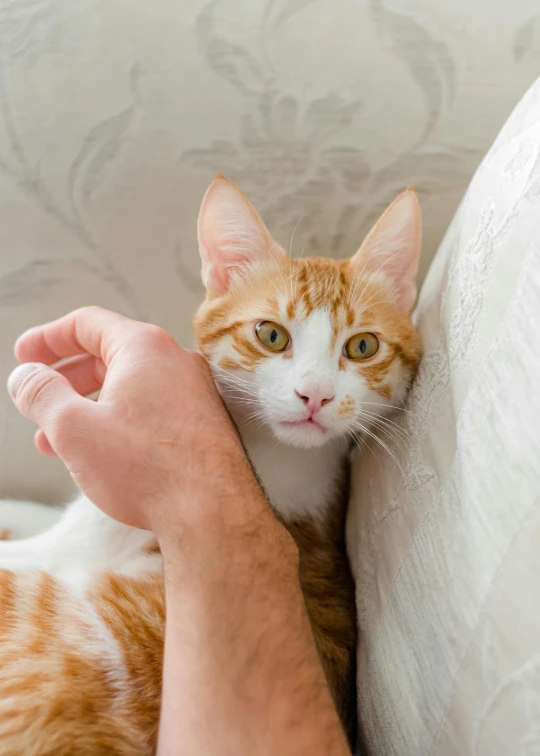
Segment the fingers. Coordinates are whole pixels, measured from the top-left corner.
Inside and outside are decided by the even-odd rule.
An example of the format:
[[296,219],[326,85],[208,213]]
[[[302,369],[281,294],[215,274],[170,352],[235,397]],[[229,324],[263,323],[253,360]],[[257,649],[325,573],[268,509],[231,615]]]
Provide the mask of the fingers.
[[67,378],[77,393],[83,396],[87,396],[101,389],[106,373],[106,367],[101,359],[90,355],[82,355],[74,358],[62,365],[55,366],[54,369],[59,373]]
[[56,453],[52,447],[45,434],[40,428],[34,435],[34,441],[37,448],[44,455],[52,457],[57,457]]
[[[16,368],[11,374],[8,381],[8,390],[18,410],[28,419],[39,425],[43,429],[52,450],[58,451],[60,444],[64,449],[70,445],[70,434],[76,432],[80,437],[80,429],[82,425],[90,427],[94,419],[91,411],[94,403],[81,397],[73,388],[66,377],[46,366],[38,363],[26,363]],[[44,442],[39,448],[46,453],[47,447]]]
[[75,311],[55,321],[28,330],[16,342],[15,353],[18,360],[22,362],[39,362],[49,365],[64,358],[86,353],[99,357],[105,364],[109,364],[110,360],[119,347],[128,340],[129,334],[139,324],[122,315],[97,307],[86,307]]
[[[82,396],[87,396],[101,389],[106,372],[106,368],[104,363],[100,359],[90,355],[83,355],[74,358],[63,365],[54,368],[57,372],[65,377],[70,383],[75,391]],[[34,439],[37,449],[43,454],[47,456],[56,457],[57,455],[43,430],[39,429],[35,434]]]

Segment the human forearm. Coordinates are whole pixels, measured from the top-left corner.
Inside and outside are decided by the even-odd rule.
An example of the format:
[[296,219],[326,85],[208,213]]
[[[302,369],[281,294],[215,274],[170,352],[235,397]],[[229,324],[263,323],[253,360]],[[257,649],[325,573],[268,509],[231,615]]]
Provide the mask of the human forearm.
[[265,509],[249,528],[227,533],[219,539],[207,539],[199,544],[189,567],[169,541],[164,549],[167,602],[167,614],[162,713],[159,756],[181,753],[191,756],[218,754],[282,755],[339,756],[349,753],[316,650],[299,585],[296,548],[291,538],[264,503]]
[[[278,754],[339,756],[346,753],[346,746],[317,655],[299,586],[297,556],[292,540],[273,515],[261,491],[203,357],[182,349],[164,331],[97,308],[84,308],[54,322],[26,332],[17,343],[16,355],[23,364],[10,376],[9,391],[21,413],[40,426],[35,442],[43,453],[60,456],[83,492],[106,513],[126,524],[155,531],[164,555],[168,615],[167,620],[160,755],[179,753],[196,756]],[[83,398],[100,389],[97,403]]]

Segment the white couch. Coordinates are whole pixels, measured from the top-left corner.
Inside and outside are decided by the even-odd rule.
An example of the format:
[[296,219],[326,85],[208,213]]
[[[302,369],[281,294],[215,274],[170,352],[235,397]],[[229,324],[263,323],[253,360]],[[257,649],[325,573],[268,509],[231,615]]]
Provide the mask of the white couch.
[[407,443],[385,438],[396,460],[377,448],[355,461],[349,523],[349,550],[356,579],[360,635],[358,658],[359,710],[369,754],[393,756],[532,756],[540,751],[540,107],[540,80],[519,104],[477,172],[439,250],[424,285],[416,313],[425,355],[404,411],[394,419]]
[[[194,224],[204,188],[218,169],[236,180],[254,201],[277,238],[297,252],[343,256],[352,253],[380,210],[408,183],[418,188],[425,217],[424,273],[473,172],[511,109],[539,72],[540,24],[536,0],[509,3],[411,0],[265,0],[260,2],[175,0],[0,0],[0,364],[5,377],[13,366],[12,343],[21,330],[91,301],[161,324],[183,343],[191,343],[191,316],[201,296]],[[538,592],[533,595],[539,535],[530,502],[534,492],[536,455],[533,312],[519,281],[534,287],[535,192],[534,135],[524,125],[540,108],[535,89],[498,143],[498,153],[484,164],[439,253],[422,295],[418,317],[427,354],[402,424],[412,440],[407,451],[396,449],[403,473],[374,449],[380,462],[359,461],[349,539],[357,577],[361,629],[359,688],[362,720],[371,754],[400,756],[538,753],[539,671],[531,659],[538,650]],[[40,457],[31,444],[32,429],[16,414],[5,394],[0,399],[0,495],[55,501],[68,498],[72,486],[60,463]],[[523,352],[506,360],[514,339]]]

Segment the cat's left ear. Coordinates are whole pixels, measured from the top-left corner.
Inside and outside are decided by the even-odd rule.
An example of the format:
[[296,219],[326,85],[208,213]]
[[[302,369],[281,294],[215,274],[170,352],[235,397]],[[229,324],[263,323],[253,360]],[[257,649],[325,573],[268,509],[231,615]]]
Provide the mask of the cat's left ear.
[[411,188],[397,197],[382,215],[371,230],[358,251],[351,259],[351,264],[363,271],[375,274],[379,272],[389,280],[395,293],[397,309],[404,314],[409,314],[416,300],[416,280],[421,244],[421,214],[419,202],[416,194]]
[[257,260],[269,258],[275,261],[285,253],[274,241],[255,209],[237,186],[222,175],[218,175],[208,189],[202,203],[198,221],[198,233],[199,247],[202,263],[202,278],[209,298],[221,296],[228,290],[231,273]]

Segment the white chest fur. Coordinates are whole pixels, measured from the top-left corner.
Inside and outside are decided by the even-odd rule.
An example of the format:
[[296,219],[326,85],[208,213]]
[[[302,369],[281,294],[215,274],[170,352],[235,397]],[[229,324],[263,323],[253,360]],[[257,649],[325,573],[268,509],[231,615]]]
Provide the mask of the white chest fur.
[[240,428],[244,444],[257,473],[274,507],[287,520],[306,517],[321,518],[335,499],[335,494],[342,481],[343,471],[343,462],[347,452],[346,442],[339,439],[321,447],[307,449],[278,444],[266,429]]

